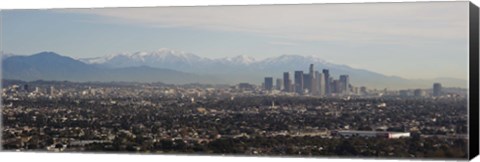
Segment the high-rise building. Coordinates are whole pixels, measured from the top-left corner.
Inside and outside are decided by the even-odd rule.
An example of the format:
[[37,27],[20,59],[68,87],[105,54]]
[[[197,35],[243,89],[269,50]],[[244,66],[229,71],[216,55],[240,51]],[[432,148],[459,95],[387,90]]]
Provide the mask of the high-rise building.
[[[309,70],[309,74],[312,75],[314,74],[314,64],[310,64]],[[313,77],[314,77],[314,76],[313,75]]]
[[291,85],[290,73],[288,72],[284,72],[283,75],[284,91],[287,92],[292,92],[291,86],[292,84]]
[[321,96],[325,95],[325,81],[324,76],[325,78],[324,74],[317,71],[315,73],[316,76],[316,80],[315,80],[317,88],[316,86],[317,91],[316,89],[316,95],[320,95]]
[[310,64],[309,73],[309,77],[310,83],[309,88],[311,89],[309,89],[311,94],[317,94],[318,92],[317,93],[318,88],[316,87],[318,87],[316,79],[316,76],[314,68],[314,64]]
[[265,89],[270,91],[273,90],[273,78],[271,77],[265,77],[264,82]]
[[330,95],[331,91],[330,89],[331,85],[329,71],[328,69],[323,69],[323,71],[322,71],[324,75],[325,81],[325,93],[326,95]]
[[441,83],[434,83],[433,86],[433,96],[440,96],[442,93],[442,87]]
[[347,94],[345,93],[350,93],[349,83],[350,85],[349,79],[349,75],[340,75],[340,83],[341,85],[340,89],[340,93]]
[[300,94],[303,94],[304,87],[303,82],[304,84],[303,77],[304,79],[303,75],[303,71],[295,71],[294,74],[295,85],[294,88],[295,86],[295,91]]
[[276,89],[278,90],[282,90],[283,86],[283,80],[281,78],[277,78],[276,81]]
[[341,86],[341,82],[338,80],[333,80],[332,82],[331,89],[331,93],[335,93],[337,94],[342,92]]
[[304,90],[308,90],[308,92],[311,92],[311,86],[310,88],[311,83],[310,76],[309,74],[303,74],[303,78],[304,92],[306,91]]
[[334,93],[333,85],[334,83],[333,84],[334,79],[331,77],[329,77],[326,83],[326,85],[330,86],[329,87],[328,92],[328,94],[326,92],[326,95],[331,95],[333,93]]

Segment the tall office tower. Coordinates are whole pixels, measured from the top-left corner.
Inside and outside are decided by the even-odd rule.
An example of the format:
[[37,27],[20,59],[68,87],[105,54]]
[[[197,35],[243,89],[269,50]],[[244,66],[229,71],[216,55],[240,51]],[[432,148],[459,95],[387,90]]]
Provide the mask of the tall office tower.
[[309,70],[309,74],[312,75],[314,74],[314,64],[310,64]]
[[333,85],[335,83],[333,81],[335,80],[331,77],[329,77],[327,82],[326,83],[327,86],[327,83],[329,87],[328,94],[325,95],[330,95],[335,92],[334,91]]
[[330,95],[331,91],[330,89],[331,85],[330,79],[331,80],[329,73],[329,70],[327,69],[323,69],[323,71],[322,71],[324,75],[325,81],[325,93],[326,95]]
[[281,78],[277,78],[276,81],[276,89],[278,90],[282,90],[283,84],[283,80]]
[[271,77],[265,77],[264,82],[265,89],[270,91],[273,90],[273,78]]
[[331,89],[332,93],[334,93],[339,94],[343,92],[342,85],[340,80],[333,80],[332,83]]
[[318,78],[317,78],[315,73],[312,75],[315,76],[312,80],[311,83],[312,88],[312,92],[311,93],[316,95],[317,93],[318,95],[319,91]]
[[442,85],[439,83],[434,83],[433,86],[433,96],[440,96],[442,93]]
[[292,92],[291,85],[290,73],[288,72],[284,72],[283,75],[284,91],[287,92]]
[[311,95],[312,94],[316,94],[318,93],[317,90],[318,90],[317,88],[318,86],[316,80],[316,76],[314,68],[314,64],[310,64],[309,75],[310,84],[309,86]]
[[295,71],[294,73],[295,87],[294,85],[295,91],[296,92],[300,94],[303,94],[304,85],[302,84],[304,83],[303,78],[303,71]]
[[309,91],[307,92],[311,92],[310,86],[311,84],[310,75],[308,74],[303,74],[303,82],[304,80],[303,84],[304,88],[304,93],[306,89],[307,90]]
[[345,93],[350,93],[349,82],[349,75],[340,75],[341,91],[340,93],[347,94]]
[[316,78],[315,83],[316,81],[316,95],[322,96],[325,95],[325,83],[324,74],[317,71],[315,71]]

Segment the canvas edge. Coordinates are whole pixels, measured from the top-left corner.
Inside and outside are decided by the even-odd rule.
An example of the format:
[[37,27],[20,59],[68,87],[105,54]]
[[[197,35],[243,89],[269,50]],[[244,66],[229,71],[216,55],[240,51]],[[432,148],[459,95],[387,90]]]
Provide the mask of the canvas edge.
[[479,90],[480,92],[479,85],[479,9],[476,5],[469,1],[469,64],[469,154],[468,152],[470,160],[478,156],[479,152]]
[[[479,138],[479,115],[480,117],[479,111],[480,107],[479,102],[479,91],[480,93],[479,84],[479,60],[479,44],[480,46],[479,37],[479,8],[473,3],[469,1],[469,84],[469,105],[468,109],[469,113],[469,119],[468,123],[469,133],[469,137],[468,156],[470,160],[479,155],[479,145],[480,147]],[[2,16],[4,11],[13,10],[33,10],[31,9],[0,9],[0,55],[3,55],[3,35],[2,31],[3,25]],[[393,158],[382,158],[378,159],[374,158],[358,158],[358,159],[346,157],[341,157],[338,159],[351,160],[366,160],[364,159],[373,160],[407,160],[409,159]],[[419,3],[417,2],[410,2],[405,2],[360,2],[345,3],[347,4],[392,3]],[[254,6],[258,5],[262,6],[269,5],[312,5],[310,4],[254,4],[245,6]],[[209,5],[204,6],[146,6],[149,7],[209,7]],[[2,79],[2,66],[0,61],[0,79]],[[420,1],[425,3],[436,2],[445,2],[443,1]],[[211,5],[214,6],[243,6],[241,5]],[[2,143],[0,142],[0,152],[9,152],[2,149]],[[338,4],[336,3],[312,3],[313,5],[318,4]],[[2,128],[2,116],[0,113],[0,128]],[[129,7],[105,7],[108,8],[131,8]],[[73,8],[50,8],[53,9],[75,9]],[[3,107],[0,97],[0,112]],[[325,158],[328,159],[333,157],[318,157],[321,159]],[[257,156],[243,156],[246,157],[251,157],[255,158]],[[0,131],[0,140],[2,135],[2,131]],[[90,154],[88,153],[84,153],[78,152],[81,154]],[[423,160],[433,160],[431,159],[420,159]],[[89,8],[80,8],[84,10]],[[291,158],[288,155],[284,157]],[[216,156],[214,155],[205,155],[208,156]],[[42,152],[46,154],[50,152]],[[119,155],[117,152],[113,154]],[[124,154],[128,156],[132,154]],[[301,159],[305,157],[297,157]],[[159,154],[162,155],[169,155],[167,154]],[[0,83],[0,89],[2,87]],[[99,154],[105,154],[104,152]],[[177,153],[172,155],[178,155]],[[238,157],[237,155],[232,157]],[[272,158],[271,156],[266,158]]]

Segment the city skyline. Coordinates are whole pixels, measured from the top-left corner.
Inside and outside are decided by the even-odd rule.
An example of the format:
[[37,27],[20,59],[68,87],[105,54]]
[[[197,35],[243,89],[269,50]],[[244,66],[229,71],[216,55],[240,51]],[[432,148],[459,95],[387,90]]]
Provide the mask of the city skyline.
[[[432,94],[430,90],[416,89],[413,96],[411,91],[388,92],[381,90],[367,90],[362,88],[360,94],[348,96],[312,97],[268,90],[242,83],[237,86],[212,87],[197,84],[184,86],[144,83],[94,82],[80,83],[57,81],[35,81],[31,82],[9,81],[2,87],[3,113],[2,148],[6,150],[27,151],[84,152],[108,151],[125,153],[130,152],[155,154],[168,153],[254,155],[272,155],[333,156],[340,157],[350,155],[370,157],[447,158],[463,158],[468,156],[467,90],[443,91],[441,85],[434,89]],[[326,149],[311,149],[313,144]],[[443,154],[437,154],[442,150],[448,150]],[[395,146],[398,150],[388,149]],[[434,147],[440,143],[443,147]],[[413,143],[419,147],[411,147]],[[266,80],[271,83],[271,77]]]
[[[58,55],[69,57],[76,60],[83,62],[87,64],[102,64],[109,61],[108,59],[120,56],[132,57],[139,57],[146,56],[151,54],[155,55],[156,52],[168,51],[177,56],[182,57],[187,57],[191,56],[214,61],[226,61],[224,60],[233,61],[239,61],[239,63],[243,63],[247,64],[258,63],[263,61],[267,61],[270,59],[281,57],[287,57],[292,56],[294,57],[299,56],[307,58],[314,59],[323,63],[334,65],[345,66],[355,69],[366,70],[381,74],[386,76],[399,77],[406,79],[416,80],[429,79],[437,79],[441,78],[450,79],[454,79],[467,80],[460,77],[460,78],[444,76],[439,76],[431,78],[410,78],[403,76],[394,75],[390,75],[378,72],[370,69],[358,68],[351,66],[347,64],[341,64],[333,62],[330,62],[319,57],[315,55],[304,55],[286,54],[274,56],[262,59],[258,59],[258,58],[245,55],[239,55],[227,57],[217,58],[212,58],[199,56],[194,53],[187,52],[179,50],[166,48],[161,48],[156,50],[147,52],[141,51],[129,53],[125,52],[97,57],[87,58],[77,58],[66,55],[60,54]],[[33,56],[37,54],[44,53],[57,53],[54,51],[41,51],[43,52],[32,53],[34,54],[21,55],[10,53],[4,53],[6,58],[13,56]],[[178,70],[180,69],[168,68],[174,70]],[[149,66],[147,65],[139,65],[142,66]],[[131,67],[137,67],[135,66],[128,66]],[[240,60],[234,60],[238,58]],[[249,61],[247,62],[241,62],[243,61]]]
[[[304,95],[322,97],[334,97],[357,96],[367,95],[367,89],[371,89],[373,87],[361,86],[357,84],[351,84],[349,75],[345,74],[329,75],[331,74],[329,69],[316,70],[315,65],[310,63],[308,73],[305,73],[301,70],[294,70],[293,84],[289,71],[283,72],[283,76],[281,78],[277,78],[269,76],[264,77],[264,81],[262,84],[261,89],[273,94],[283,94],[281,93],[289,94],[293,93],[299,95]],[[424,88],[416,87],[416,88],[393,90],[395,91],[388,91],[387,88],[381,90],[374,89],[374,91],[382,91],[386,94],[393,92],[398,92],[397,96],[404,97],[412,96],[419,97],[425,97],[426,93]],[[442,84],[438,82],[433,83],[433,87],[431,96],[438,97],[444,95],[442,88]],[[254,84],[246,83],[239,83],[237,85],[239,89],[248,90],[254,90]],[[332,76],[338,76],[338,80],[334,77]],[[274,79],[276,80],[274,85]]]
[[[246,6],[173,7],[134,8],[76,9],[32,10],[2,10],[4,52],[23,55],[44,51],[54,51],[75,58],[84,58],[97,57],[125,52],[152,51],[165,47],[194,53],[202,57],[217,58],[245,55],[259,59],[287,54],[306,56],[314,55],[328,61],[357,68],[370,70],[391,76],[399,76],[410,79],[420,79],[444,77],[467,79],[467,64],[468,24],[464,2],[433,2],[429,3],[406,3],[398,4],[390,3],[356,4],[276,5]],[[332,15],[335,10],[342,10],[346,6],[350,10]],[[270,14],[258,14],[268,10]],[[244,10],[250,10],[249,14],[245,14]],[[200,17],[211,17],[204,20]],[[435,31],[430,27],[435,25]],[[283,13],[288,10],[290,14]],[[226,8],[230,12],[224,12]]]
[[[353,82],[361,86],[384,89],[426,88],[430,86],[432,82],[443,82],[449,87],[455,87],[466,88],[466,80],[451,78],[437,78],[425,80],[410,80],[396,76],[390,76],[363,69],[357,69],[344,65],[333,64],[313,56],[307,57],[296,55],[284,55],[263,60],[256,60],[246,57],[237,57],[225,59],[209,59],[200,57],[196,55],[167,49],[163,49],[154,53],[136,53],[130,56],[123,55],[105,58],[97,58],[90,60],[75,59],[52,52],[44,52],[28,56],[9,56],[2,58],[3,66],[3,78],[29,81],[40,80],[48,80],[89,81],[108,81],[161,82],[169,84],[188,84],[192,83],[211,84],[235,84],[242,82],[261,84],[257,77],[268,76],[282,78],[282,72],[294,70],[300,72],[296,79],[288,82],[303,82],[294,80],[302,79],[306,81],[305,86],[295,88],[300,90],[304,87],[310,89],[309,85],[313,82],[315,91],[320,84],[339,82],[334,84],[326,84],[327,91],[335,86],[347,89],[346,84],[340,85],[340,82]],[[310,81],[309,76],[317,78],[323,78],[322,82]],[[306,69],[305,65],[310,64],[310,68]],[[66,67],[60,70],[56,67]],[[332,78],[341,78],[336,81]],[[303,73],[303,69],[308,71]]]

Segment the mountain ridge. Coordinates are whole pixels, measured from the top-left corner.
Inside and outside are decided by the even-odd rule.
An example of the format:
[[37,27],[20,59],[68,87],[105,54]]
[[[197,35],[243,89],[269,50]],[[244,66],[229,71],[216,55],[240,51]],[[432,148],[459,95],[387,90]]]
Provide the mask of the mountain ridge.
[[[191,53],[163,48],[156,51],[147,52],[122,53],[115,55],[108,55],[103,57],[76,59],[64,56],[51,52],[43,52],[28,56],[11,56],[3,60],[4,77],[12,77],[10,79],[24,79],[28,80],[49,78],[94,81],[111,81],[117,79],[120,81],[164,81],[167,83],[184,83],[188,81],[203,83],[226,84],[236,84],[240,82],[247,82],[259,84],[263,81],[263,78],[269,76],[277,78],[282,78],[283,72],[290,72],[293,81],[293,71],[300,70],[308,72],[308,66],[313,63],[318,71],[329,68],[331,76],[337,79],[339,75],[345,74],[350,75],[351,83],[355,86],[365,86],[375,88],[387,88],[391,89],[417,87],[419,88],[430,87],[435,82],[442,82],[446,85],[464,87],[467,85],[465,80],[448,78],[442,77],[442,78],[422,80],[410,80],[395,76],[388,76],[375,72],[363,69],[353,68],[347,65],[334,64],[326,61],[316,56],[284,55],[259,60],[244,55],[227,58],[212,59],[201,57]],[[41,66],[53,64],[57,66],[65,66],[65,68],[41,67]],[[52,72],[57,73],[56,77]],[[20,66],[14,68],[11,66]]]
[[208,82],[215,78],[210,78],[168,69],[164,69],[145,66],[118,68],[114,69],[104,68],[84,63],[75,59],[57,54],[53,52],[42,52],[28,56],[13,56],[2,60],[2,78],[9,79],[15,79],[28,81],[41,80],[56,80],[79,81],[145,81],[150,82],[161,81],[167,83],[187,83]]

